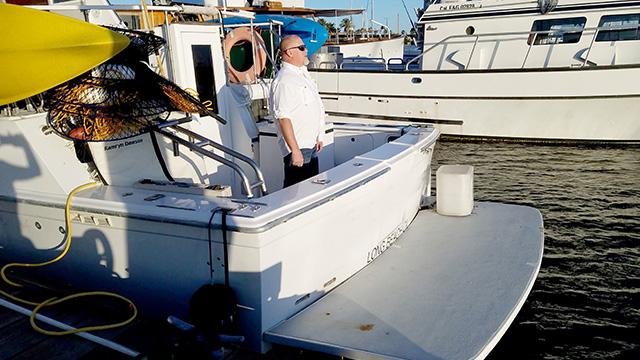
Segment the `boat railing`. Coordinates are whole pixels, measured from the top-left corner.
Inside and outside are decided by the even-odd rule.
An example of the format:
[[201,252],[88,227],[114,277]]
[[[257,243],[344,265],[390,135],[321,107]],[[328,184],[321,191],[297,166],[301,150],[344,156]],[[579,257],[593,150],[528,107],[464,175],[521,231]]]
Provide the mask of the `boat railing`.
[[[364,70],[372,70],[373,68],[385,70],[404,70],[404,59],[400,58],[390,58],[386,60],[382,58],[354,57],[352,58],[344,58],[340,63],[334,60],[328,60],[322,61],[317,64],[311,61],[308,65],[310,69],[328,69],[351,70],[357,69]],[[345,68],[344,65],[348,65]]]
[[[339,67],[338,62],[334,60],[329,60],[331,61],[322,61],[316,66],[315,62],[310,61],[309,66],[308,64],[309,69],[338,69]],[[328,67],[323,67],[323,66],[327,66]]]
[[346,31],[338,32],[329,32],[329,40],[333,39],[333,42],[335,45],[355,43],[364,41],[381,40],[386,36],[381,30],[376,30],[371,29],[371,30]]
[[387,69],[390,70],[403,70],[405,65],[404,59],[402,58],[391,58],[387,59]]
[[640,25],[621,25],[619,26],[607,26],[586,28],[576,27],[568,29],[533,31],[504,32],[496,33],[474,34],[452,35],[445,38],[434,44],[415,57],[406,62],[405,70],[409,70],[410,64],[415,63],[429,53],[435,51],[435,49],[448,43],[453,40],[464,39],[474,39],[466,64],[457,63],[464,70],[469,69],[470,64],[478,44],[481,39],[490,38],[501,38],[493,41],[497,41],[509,36],[522,36],[527,38],[528,47],[521,68],[525,67],[532,48],[536,43],[536,39],[541,35],[561,35],[575,33],[584,33],[593,32],[593,37],[591,38],[589,47],[585,50],[585,56],[580,58],[582,62],[581,66],[596,64],[588,60],[599,33],[602,31],[628,30],[633,29],[640,30]]
[[[179,145],[182,145],[195,152],[219,162],[231,168],[240,176],[243,186],[248,198],[253,198],[253,189],[258,188],[264,196],[268,193],[264,176],[258,165],[253,159],[225,146],[194,132],[179,126],[177,121],[164,123],[158,128],[157,132],[169,139],[174,143],[174,154],[179,155]],[[226,158],[206,149],[204,149],[208,146],[212,147],[231,157],[239,160],[248,164],[255,173],[257,181],[251,182],[243,169],[236,163]],[[185,139],[164,129],[170,128],[188,137]]]
[[376,21],[372,19],[371,18],[371,22],[372,22],[383,27],[387,30],[388,38],[389,39],[391,39],[391,35],[392,33],[390,28],[386,25]]
[[357,56],[359,57],[354,57],[344,58],[340,66],[341,70],[346,68],[353,69],[366,69],[379,68],[382,70],[387,70],[387,64],[384,58],[377,58],[363,57]]
[[149,5],[145,8],[141,5],[127,5],[123,4],[105,5],[81,5],[59,4],[52,4],[50,5],[27,5],[24,7],[47,11],[63,11],[76,10],[86,12],[94,10],[113,11],[157,11],[166,13],[177,13],[199,15],[204,15],[217,16],[221,13],[217,8],[204,6],[192,5]]
[[[80,11],[84,13],[85,18],[89,18],[89,11],[138,11],[142,13],[155,12],[160,12],[164,13],[164,25],[169,23],[168,15],[174,13],[196,15],[204,15],[221,19],[223,28],[246,27],[250,27],[253,35],[255,26],[269,25],[269,31],[279,36],[273,29],[274,25],[282,27],[283,23],[276,20],[270,20],[267,22],[254,22],[255,16],[254,12],[243,10],[220,10],[214,6],[184,5],[126,5],[122,4],[110,5],[81,5],[54,4],[50,5],[35,5],[25,6],[39,10],[52,11]],[[260,39],[261,44],[252,43],[253,64],[256,62],[255,55],[260,48],[264,50],[273,66],[276,71],[275,60],[269,55],[275,53],[272,45],[271,49],[267,48],[261,38],[258,36],[254,38]],[[251,21],[247,24],[224,24],[223,16],[238,17],[246,18]],[[257,70],[254,66],[254,78],[258,83],[258,77]],[[145,24],[150,28],[153,24]],[[147,18],[145,15],[140,18]]]

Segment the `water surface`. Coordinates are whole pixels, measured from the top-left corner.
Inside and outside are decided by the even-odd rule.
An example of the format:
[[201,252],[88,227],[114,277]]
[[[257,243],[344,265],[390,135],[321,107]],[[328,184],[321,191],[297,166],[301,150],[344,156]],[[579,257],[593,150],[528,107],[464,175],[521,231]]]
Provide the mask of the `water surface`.
[[545,251],[539,276],[527,301],[513,324],[488,358],[493,359],[640,359],[640,146],[613,147],[597,146],[561,146],[514,143],[470,143],[442,141],[436,145],[433,174],[440,165],[451,164],[474,165],[474,200],[510,203],[537,207],[543,215],[545,230]]

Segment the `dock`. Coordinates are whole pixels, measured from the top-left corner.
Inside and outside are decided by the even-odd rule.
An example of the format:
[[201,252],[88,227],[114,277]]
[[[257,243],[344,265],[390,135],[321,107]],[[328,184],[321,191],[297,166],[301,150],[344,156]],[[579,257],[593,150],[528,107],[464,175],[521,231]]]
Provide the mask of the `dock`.
[[[0,360],[40,360],[61,359],[70,360],[83,359],[87,360],[106,359],[112,360],[143,359],[155,360],[174,359],[268,360],[273,357],[226,345],[224,351],[213,353],[203,347],[189,334],[184,333],[168,323],[163,323],[138,316],[134,321],[122,327],[91,332],[91,334],[137,353],[133,355],[121,352],[81,337],[75,334],[56,336],[42,334],[33,329],[28,316],[0,305]],[[37,313],[76,328],[106,324],[123,321],[130,316],[130,312],[116,300],[105,297],[88,297],[75,299],[49,308],[45,307]],[[20,298],[38,302],[54,297],[62,297],[79,291],[67,288],[62,285],[27,275],[29,269],[7,270],[7,275],[12,280],[25,286],[16,288],[0,280],[0,290]],[[0,299],[30,310],[34,307],[20,304],[0,294]],[[38,320],[37,325],[46,330],[55,331],[61,330]]]

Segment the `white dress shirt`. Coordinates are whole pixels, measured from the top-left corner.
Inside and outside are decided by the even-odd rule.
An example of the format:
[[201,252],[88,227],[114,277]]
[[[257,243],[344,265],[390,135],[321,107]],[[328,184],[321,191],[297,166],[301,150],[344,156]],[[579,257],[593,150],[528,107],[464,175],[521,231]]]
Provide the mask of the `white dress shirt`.
[[[314,80],[310,76],[305,66],[300,67],[284,62],[271,86],[270,97],[270,109],[272,114],[276,119],[289,118],[292,124],[296,140],[300,148],[316,148],[316,139],[322,141],[325,127],[325,111]],[[284,157],[291,152],[282,135],[280,124],[276,120],[276,125],[281,149]]]

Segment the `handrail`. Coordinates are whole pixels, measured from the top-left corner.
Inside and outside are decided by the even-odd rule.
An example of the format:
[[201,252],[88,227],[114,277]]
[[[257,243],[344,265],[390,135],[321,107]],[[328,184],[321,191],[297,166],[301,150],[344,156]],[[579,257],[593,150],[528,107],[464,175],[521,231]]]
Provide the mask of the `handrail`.
[[[170,125],[171,128],[187,136],[191,139],[195,139],[199,141],[197,144],[191,141],[186,140],[161,128],[158,129],[157,132],[173,141],[201,154],[230,167],[239,175],[242,181],[244,189],[249,199],[253,197],[253,189],[259,187],[263,195],[267,195],[266,183],[262,172],[254,160],[236,151],[207,138],[201,135],[176,125]],[[255,171],[258,181],[251,183],[244,171],[239,165],[223,157],[203,148],[205,146],[210,146],[221,151],[226,154],[245,162]]]
[[339,68],[343,69],[345,65],[349,66],[350,65],[378,65],[383,66],[384,70],[388,70],[387,64],[384,58],[362,57],[358,56],[356,57],[352,57],[344,58]]
[[388,31],[388,39],[391,39],[391,29],[386,25],[376,21],[372,19],[370,21],[387,29]]
[[568,29],[553,30],[533,31],[504,32],[498,33],[475,34],[471,35],[464,34],[458,35],[452,35],[448,36],[434,44],[420,54],[411,59],[406,63],[405,70],[409,70],[409,65],[415,62],[436,48],[454,39],[469,38],[475,38],[474,43],[467,62],[465,69],[467,69],[475,51],[476,45],[481,37],[503,37],[517,35],[522,35],[533,36],[529,42],[529,51],[527,51],[522,67],[525,65],[530,50],[539,34],[563,34],[580,32],[581,33],[594,31],[593,38],[587,50],[587,54],[583,60],[583,67],[588,61],[588,57],[595,42],[595,40],[600,31],[607,31],[631,29],[640,29],[640,25],[622,25],[620,26],[609,26],[582,28],[576,27]]
[[[77,10],[81,11],[96,10],[102,10],[123,11],[127,10],[136,11],[144,11],[142,5],[117,5],[78,5],[55,4],[51,5],[28,5],[24,6],[38,10],[55,11],[60,11]],[[176,12],[188,14],[207,15],[215,16],[220,14],[217,8],[213,7],[200,6],[196,5],[148,5],[147,9],[151,11]]]

